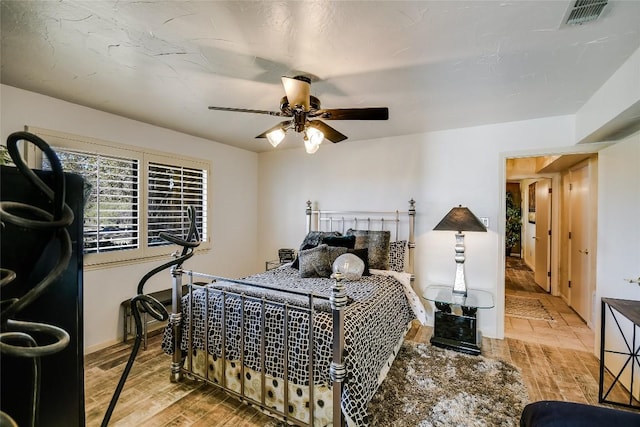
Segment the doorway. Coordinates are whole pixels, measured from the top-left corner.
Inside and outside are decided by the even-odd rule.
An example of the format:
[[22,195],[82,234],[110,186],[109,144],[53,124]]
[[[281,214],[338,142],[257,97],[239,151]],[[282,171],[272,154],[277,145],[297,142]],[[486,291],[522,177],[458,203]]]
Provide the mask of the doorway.
[[[522,218],[521,249],[519,253],[505,254],[505,336],[563,347],[593,351],[594,341],[591,318],[593,308],[591,303],[592,285],[595,254],[589,249],[595,246],[593,233],[595,218],[591,213],[595,191],[593,177],[596,165],[597,156],[592,154],[573,154],[565,156],[540,156],[525,158],[507,159],[507,188],[520,187]],[[570,228],[573,239],[568,239]],[[586,227],[587,231],[581,230],[577,227]]]

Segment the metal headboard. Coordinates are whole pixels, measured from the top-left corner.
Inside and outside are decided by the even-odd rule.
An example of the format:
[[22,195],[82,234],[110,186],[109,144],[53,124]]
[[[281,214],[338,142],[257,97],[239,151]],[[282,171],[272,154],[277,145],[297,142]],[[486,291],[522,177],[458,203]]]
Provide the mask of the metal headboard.
[[307,200],[306,214],[307,218],[306,225],[307,234],[311,231],[338,231],[343,234],[350,228],[364,230],[386,230],[391,232],[391,238],[396,241],[401,240],[400,233],[400,226],[401,222],[408,222],[408,255],[406,271],[413,274],[414,260],[415,236],[415,202],[412,198],[409,202],[409,211],[348,211],[326,210],[316,210],[312,209],[312,202]]

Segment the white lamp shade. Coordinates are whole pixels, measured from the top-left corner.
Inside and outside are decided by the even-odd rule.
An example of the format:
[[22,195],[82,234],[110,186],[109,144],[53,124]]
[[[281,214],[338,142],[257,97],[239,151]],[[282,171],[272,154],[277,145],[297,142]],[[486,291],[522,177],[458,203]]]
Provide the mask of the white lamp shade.
[[317,145],[321,144],[324,138],[324,136],[323,132],[316,128],[312,127],[307,127],[306,132],[307,139],[313,144]]
[[316,144],[312,143],[310,139],[306,138],[304,140],[306,152],[309,154],[313,154],[318,151],[319,147],[319,144]]
[[270,132],[266,135],[268,140],[273,147],[277,147],[282,141],[285,137],[285,132],[283,129],[279,128]]

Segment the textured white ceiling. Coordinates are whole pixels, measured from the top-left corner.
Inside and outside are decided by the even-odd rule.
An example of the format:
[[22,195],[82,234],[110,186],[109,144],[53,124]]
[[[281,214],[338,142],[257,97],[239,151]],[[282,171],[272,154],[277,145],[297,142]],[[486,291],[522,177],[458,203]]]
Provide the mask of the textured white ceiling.
[[[312,94],[320,98],[323,108],[387,106],[391,114],[388,121],[333,121],[328,123],[349,137],[348,141],[419,133],[428,131],[575,113],[640,45],[640,1],[610,1],[599,21],[575,27],[562,26],[562,18],[572,1],[358,1],[253,2],[231,1],[1,1],[1,82],[7,84],[167,128],[255,151],[273,150],[265,140],[253,138],[282,119],[258,114],[209,111],[207,105],[268,110],[278,110],[283,91],[280,76],[302,74],[312,76]],[[287,138],[284,148],[301,143],[294,135]]]

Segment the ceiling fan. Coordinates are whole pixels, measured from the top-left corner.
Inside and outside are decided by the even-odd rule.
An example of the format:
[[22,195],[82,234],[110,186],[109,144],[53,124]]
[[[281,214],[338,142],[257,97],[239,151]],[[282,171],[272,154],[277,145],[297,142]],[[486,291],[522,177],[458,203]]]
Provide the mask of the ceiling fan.
[[306,76],[296,76],[292,78],[283,76],[282,81],[286,95],[280,100],[280,111],[275,111],[209,106],[210,110],[256,113],[291,118],[278,124],[259,135],[255,138],[267,138],[275,148],[285,137],[286,132],[290,129],[303,134],[306,151],[311,154],[316,152],[324,138],[334,143],[348,139],[345,135],[320,120],[388,120],[388,107],[332,109],[321,109],[320,99],[310,94],[311,79]]

